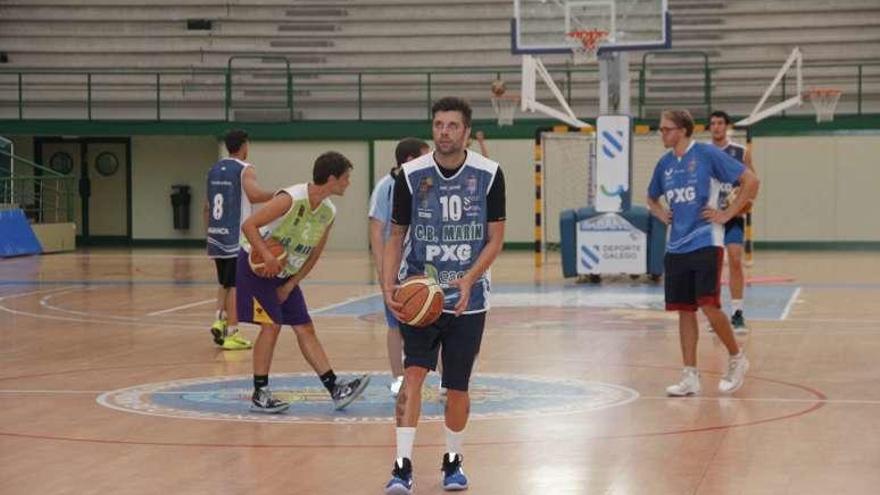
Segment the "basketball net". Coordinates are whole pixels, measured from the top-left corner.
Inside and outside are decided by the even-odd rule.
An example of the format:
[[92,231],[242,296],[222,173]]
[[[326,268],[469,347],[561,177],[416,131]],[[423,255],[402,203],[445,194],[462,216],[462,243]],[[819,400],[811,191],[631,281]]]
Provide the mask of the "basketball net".
[[497,122],[498,126],[512,125],[514,121],[514,117],[516,108],[519,104],[520,99],[519,95],[511,94],[504,94],[502,95],[493,95],[491,98],[492,107],[497,117]]
[[809,98],[816,113],[816,123],[833,121],[836,107],[842,92],[841,90],[830,88],[814,88],[807,91],[807,97]]
[[575,64],[583,64],[592,63],[597,60],[597,55],[600,42],[604,41],[608,36],[608,31],[600,29],[587,29],[572,31],[566,34],[566,41],[571,47]]

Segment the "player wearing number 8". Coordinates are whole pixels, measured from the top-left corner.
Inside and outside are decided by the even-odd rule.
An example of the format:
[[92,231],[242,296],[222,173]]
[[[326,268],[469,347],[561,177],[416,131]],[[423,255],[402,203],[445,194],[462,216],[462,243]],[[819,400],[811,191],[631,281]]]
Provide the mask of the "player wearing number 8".
[[445,413],[446,451],[441,462],[443,489],[462,490],[469,484],[462,468],[463,431],[467,423],[470,405],[468,391],[474,360],[479,352],[488,304],[489,268],[502,248],[505,220],[505,191],[503,174],[498,164],[464,147],[471,130],[471,108],[460,98],[442,98],[434,104],[432,127],[435,150],[403,165],[394,185],[391,235],[386,243],[382,271],[385,302],[399,320],[406,321],[402,303],[393,299],[394,287],[403,279],[424,274],[444,285],[445,300],[441,317],[429,326],[419,329],[401,322],[400,329],[404,342],[404,382],[397,401],[397,457],[392,468],[392,476],[385,488],[387,494],[408,494],[412,492],[412,454],[416,428],[421,408],[422,389],[427,371],[436,369],[439,357],[442,361],[442,384],[448,391]]
[[267,202],[273,197],[272,192],[261,189],[257,183],[254,167],[246,162],[249,148],[247,132],[241,130],[232,130],[225,136],[225,145],[230,156],[215,163],[208,172],[206,188],[207,195],[204,210],[205,224],[207,228],[207,253],[215,262],[219,286],[217,295],[216,318],[210,330],[215,343],[228,350],[250,349],[251,343],[240,335],[237,330],[236,291],[236,261],[239,249],[241,223],[251,214],[251,204]]

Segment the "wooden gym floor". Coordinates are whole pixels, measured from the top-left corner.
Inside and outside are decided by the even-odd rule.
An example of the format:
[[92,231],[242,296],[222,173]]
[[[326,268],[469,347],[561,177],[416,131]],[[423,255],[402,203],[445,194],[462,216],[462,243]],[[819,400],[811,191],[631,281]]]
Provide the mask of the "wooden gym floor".
[[[880,258],[872,252],[759,252],[749,275],[759,283],[749,289],[746,304],[752,332],[741,339],[753,364],[745,386],[732,397],[720,397],[715,387],[727,359],[717,339],[702,328],[699,355],[704,391],[700,398],[665,398],[664,388],[678,379],[680,364],[676,317],[657,309],[663,302],[659,287],[620,279],[586,287],[561,279],[558,257],[536,272],[529,253],[503,253],[494,270],[495,297],[473,385],[474,412],[467,430],[464,465],[474,494],[872,494],[880,487]],[[251,353],[220,351],[209,338],[215,270],[201,250],[93,250],[0,261],[0,489],[3,494],[381,494],[394,456],[393,402],[388,393],[384,324],[367,253],[328,252],[303,287],[320,335],[337,373],[370,372],[373,380],[364,396],[342,412],[334,412],[320,384],[300,355],[291,331],[284,331],[275,354],[272,386],[295,404],[284,417],[254,416],[247,411]],[[414,455],[416,494],[439,493],[439,462],[445,445],[434,378],[425,391],[425,419],[418,431]],[[243,332],[253,339],[256,328],[245,326]]]

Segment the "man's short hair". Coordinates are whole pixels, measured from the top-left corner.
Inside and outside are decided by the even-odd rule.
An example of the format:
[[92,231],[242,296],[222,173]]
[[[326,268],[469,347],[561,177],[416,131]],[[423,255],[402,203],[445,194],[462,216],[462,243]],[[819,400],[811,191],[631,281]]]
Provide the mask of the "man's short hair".
[[471,127],[472,110],[467,101],[458,97],[444,97],[435,102],[432,107],[432,117],[435,116],[437,112],[444,111],[456,111],[460,112],[463,118],[464,125],[467,127]]
[[421,156],[421,151],[429,146],[426,142],[417,138],[409,137],[401,140],[397,145],[395,151],[396,164],[399,166],[416,157]]
[[244,143],[248,142],[248,134],[246,131],[239,129],[234,129],[227,133],[224,140],[226,149],[230,153],[236,153],[240,150]]
[[712,117],[722,118],[727,126],[731,124],[731,120],[730,116],[726,112],[718,110],[713,112],[710,115],[710,121]]
[[688,137],[692,136],[694,128],[694,121],[692,116],[688,110],[682,109],[677,110],[667,110],[662,113],[662,117],[671,121],[678,127],[685,129],[685,135]]
[[333,151],[322,153],[316,160],[313,169],[313,183],[316,185],[322,185],[326,183],[331,175],[338,179],[347,171],[354,168],[351,163],[343,154]]

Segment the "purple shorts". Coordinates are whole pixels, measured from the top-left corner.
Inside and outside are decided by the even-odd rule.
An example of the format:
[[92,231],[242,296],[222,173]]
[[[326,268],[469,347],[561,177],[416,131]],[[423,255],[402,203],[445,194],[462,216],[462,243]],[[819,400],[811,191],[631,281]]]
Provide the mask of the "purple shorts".
[[287,279],[277,278],[262,278],[253,273],[247,261],[248,253],[241,249],[237,260],[236,271],[236,284],[237,288],[236,301],[238,318],[240,322],[248,322],[258,324],[264,323],[282,325],[304,325],[312,322],[300,287],[296,286],[285,301],[279,303],[276,289],[285,283]]

